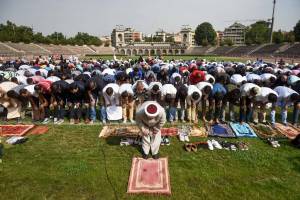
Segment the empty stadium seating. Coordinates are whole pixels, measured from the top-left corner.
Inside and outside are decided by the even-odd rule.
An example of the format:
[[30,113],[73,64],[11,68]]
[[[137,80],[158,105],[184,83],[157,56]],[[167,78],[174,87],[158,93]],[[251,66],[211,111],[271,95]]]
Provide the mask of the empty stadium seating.
[[16,43],[7,42],[9,43],[4,43],[7,45],[19,51],[25,52],[23,53],[26,55],[43,55],[51,53],[47,51],[46,51],[37,45],[33,44]]
[[91,45],[90,47],[96,52],[96,54],[108,55],[112,55],[114,53],[114,49],[112,47],[108,47],[98,46]]
[[209,53],[209,54],[214,55],[226,55],[227,53],[228,52],[232,50],[234,50],[232,49],[237,47],[227,46],[219,46],[221,47],[217,47],[216,49]]
[[19,54],[18,52],[6,46],[5,44],[1,43],[0,44],[0,55],[1,57],[12,56],[18,56]]
[[185,53],[185,54],[192,55],[205,55],[207,51],[210,47],[191,47],[193,48],[188,48]]
[[300,58],[300,43],[296,43],[298,44],[291,45],[291,47],[282,52],[281,52],[275,55],[279,56],[288,57],[294,58],[292,57],[295,57]]
[[249,46],[240,46],[234,49],[225,55],[231,56],[235,56],[237,57],[247,55],[252,51],[259,47],[259,45],[253,45]]
[[251,53],[251,55],[264,56],[270,56],[274,54],[277,50],[279,50],[280,47],[284,45],[281,44],[270,44],[266,45]]

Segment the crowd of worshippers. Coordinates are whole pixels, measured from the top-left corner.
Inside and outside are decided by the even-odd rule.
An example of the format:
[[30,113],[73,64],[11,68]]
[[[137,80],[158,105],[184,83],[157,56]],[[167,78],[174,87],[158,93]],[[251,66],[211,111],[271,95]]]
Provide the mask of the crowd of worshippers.
[[57,59],[40,57],[30,62],[20,59],[0,64],[0,109],[2,120],[16,119],[20,122],[24,117],[24,113],[30,113],[34,122],[61,124],[67,118],[71,124],[83,123],[108,122],[107,109],[111,107],[119,107],[114,111],[121,115],[124,123],[134,123],[136,110],[146,101],[155,101],[164,108],[169,122],[184,121],[195,123],[200,119],[206,122],[220,123],[228,120],[232,121],[262,123],[270,122],[274,125],[276,118],[276,111],[280,110],[280,123],[287,124],[288,110],[292,111],[292,115],[288,121],[297,125],[300,107],[300,65],[296,64],[290,65],[282,62],[278,63],[267,63],[260,60],[253,62],[240,63],[234,62],[209,62],[203,59],[187,60],[164,60],[160,58],[140,58],[136,60],[80,60],[75,57]]

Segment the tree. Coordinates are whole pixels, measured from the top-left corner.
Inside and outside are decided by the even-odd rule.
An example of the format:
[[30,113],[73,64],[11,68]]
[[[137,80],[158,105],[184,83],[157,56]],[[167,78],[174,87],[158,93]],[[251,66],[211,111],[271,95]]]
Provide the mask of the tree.
[[246,31],[246,43],[249,44],[260,44],[269,42],[269,34],[270,32],[269,23],[265,21],[258,21],[251,25],[250,24],[250,28]]
[[224,44],[229,45],[227,46],[232,46],[233,45],[233,41],[230,39],[228,38],[224,40]]
[[272,39],[273,42],[277,44],[280,44],[284,42],[284,36],[282,32],[281,31],[280,29],[279,31],[275,32],[273,32]]
[[204,46],[203,42],[209,44],[214,44],[216,37],[216,33],[211,24],[207,22],[205,22],[197,26],[196,31],[195,29],[195,34],[194,39],[195,37],[195,43],[198,45],[202,45]]
[[294,31],[291,31],[284,34],[284,42],[293,43],[295,42],[295,36]]
[[294,29],[294,33],[295,39],[296,41],[300,41],[300,19],[295,26]]

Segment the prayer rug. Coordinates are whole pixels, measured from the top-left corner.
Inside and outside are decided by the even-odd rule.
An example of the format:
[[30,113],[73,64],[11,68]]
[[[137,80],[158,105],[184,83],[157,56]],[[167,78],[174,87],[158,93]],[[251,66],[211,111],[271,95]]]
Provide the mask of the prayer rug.
[[48,126],[37,126],[35,127],[28,132],[29,135],[39,135],[47,133],[49,129]]
[[230,122],[230,125],[237,137],[257,137],[257,136],[252,128],[246,123],[245,122],[241,124],[240,123],[236,123]]
[[215,125],[211,125],[209,129],[209,136],[213,136],[230,138],[231,137],[236,137],[233,131],[232,130],[229,125],[225,124],[213,124]]
[[263,139],[271,138],[278,138],[276,139],[282,138],[282,139],[287,137],[279,131],[275,129],[268,125],[261,124],[253,125],[255,124],[250,124],[250,125],[255,132],[256,132],[257,136]]
[[168,167],[168,158],[161,158],[156,160],[152,159],[146,159],[138,158],[134,157],[132,161],[132,165],[129,178],[128,185],[127,193],[134,194],[146,193],[149,194],[160,194],[171,195],[170,177]]
[[294,127],[290,126],[286,126],[282,124],[278,123],[275,123],[275,128],[280,132],[286,136],[291,139],[293,139],[300,133],[298,129]]
[[201,127],[193,126],[190,133],[190,136],[195,137],[207,137],[207,132],[205,128],[203,127]]
[[99,135],[100,138],[103,137],[105,138],[111,136],[135,136],[139,135],[140,130],[139,130],[137,126],[104,126],[101,131]]
[[0,125],[0,136],[22,136],[27,133],[30,129],[34,127],[34,125]]
[[174,136],[178,135],[178,129],[176,128],[162,128],[161,131],[161,135],[164,136]]

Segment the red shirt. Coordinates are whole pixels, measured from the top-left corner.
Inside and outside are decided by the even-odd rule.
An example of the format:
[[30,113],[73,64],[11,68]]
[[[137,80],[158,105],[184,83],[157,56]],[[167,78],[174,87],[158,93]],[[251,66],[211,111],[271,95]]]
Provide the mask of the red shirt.
[[190,82],[190,84],[195,85],[200,82],[205,81],[205,75],[204,71],[199,70],[195,70],[190,74],[189,78]]

